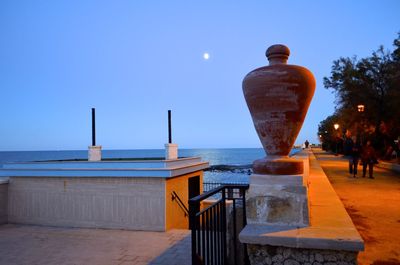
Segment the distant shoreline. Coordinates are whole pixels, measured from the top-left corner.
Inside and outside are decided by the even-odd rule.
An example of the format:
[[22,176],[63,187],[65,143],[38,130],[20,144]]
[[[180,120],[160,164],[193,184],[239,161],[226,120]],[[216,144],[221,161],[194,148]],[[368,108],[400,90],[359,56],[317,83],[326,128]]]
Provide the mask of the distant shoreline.
[[252,164],[240,165],[228,165],[223,164],[219,165],[212,165],[208,168],[203,171],[217,172],[215,173],[222,172],[227,172],[244,174],[251,175],[253,172],[252,168]]

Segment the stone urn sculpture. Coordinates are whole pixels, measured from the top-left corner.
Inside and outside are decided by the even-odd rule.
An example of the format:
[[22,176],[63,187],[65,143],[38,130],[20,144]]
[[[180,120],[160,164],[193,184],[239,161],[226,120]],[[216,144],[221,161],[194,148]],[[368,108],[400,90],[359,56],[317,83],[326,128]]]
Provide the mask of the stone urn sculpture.
[[304,121],[309,106],[315,90],[315,80],[312,73],[307,69],[301,66],[286,64],[291,51],[288,47],[279,44],[269,47],[265,53],[269,61],[269,65],[254,70],[247,74],[243,81],[243,90],[245,98],[253,120],[254,125],[267,156],[266,158],[254,161],[253,166],[254,173],[259,174],[301,174],[303,169],[301,162],[289,159],[288,156],[291,150]]
[[267,49],[266,54],[270,64],[252,71],[243,79],[243,92],[256,129],[267,156],[253,162],[253,173],[249,178],[249,188],[246,194],[246,224],[239,234],[240,243],[246,244],[250,265],[269,264],[329,264],[328,260],[333,260],[333,264],[357,264],[357,252],[363,249],[362,239],[350,221],[344,221],[340,212],[348,217],[344,210],[336,205],[337,197],[326,189],[331,189],[325,178],[316,169],[310,170],[310,150],[305,150],[290,158],[289,154],[302,125],[315,90],[315,80],[311,72],[303,67],[286,64],[290,51],[285,45],[273,45]]
[[289,154],[303,123],[315,89],[315,80],[311,72],[304,67],[286,64],[290,53],[289,48],[283,45],[273,45],[267,49],[266,54],[270,65],[253,70],[244,77],[243,84],[243,92],[257,132],[267,156],[253,162],[253,173],[250,177],[250,186],[247,197],[248,212],[247,219],[248,224],[253,224],[271,226],[281,225],[302,227],[309,225],[307,188],[304,184],[303,174],[304,170],[304,160],[300,159],[290,158]]

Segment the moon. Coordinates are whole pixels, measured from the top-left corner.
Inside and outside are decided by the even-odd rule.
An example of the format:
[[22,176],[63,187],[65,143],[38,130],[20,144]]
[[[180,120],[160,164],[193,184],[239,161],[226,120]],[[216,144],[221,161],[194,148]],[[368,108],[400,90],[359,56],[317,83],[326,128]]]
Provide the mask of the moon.
[[203,55],[204,60],[208,60],[210,56],[209,53],[205,52]]

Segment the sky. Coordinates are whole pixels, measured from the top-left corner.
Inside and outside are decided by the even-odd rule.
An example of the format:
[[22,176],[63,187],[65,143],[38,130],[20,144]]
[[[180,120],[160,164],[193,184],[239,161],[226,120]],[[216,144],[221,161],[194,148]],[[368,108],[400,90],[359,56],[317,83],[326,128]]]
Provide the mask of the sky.
[[[323,77],[329,76],[333,60],[356,55],[360,58],[368,56],[381,45],[390,50],[400,28],[400,0],[355,1],[191,1],[85,1],[77,0],[37,1],[1,0],[0,7],[0,151],[27,150],[85,150],[91,143],[91,108],[96,107],[96,129],[97,143],[105,149],[154,149],[163,148],[168,139],[167,130],[167,110],[172,109],[173,142],[181,148],[228,148],[261,147],[243,96],[242,81],[245,75],[254,69],[268,64],[264,51],[271,45],[279,43],[287,45],[291,51],[288,63],[307,67],[315,76],[317,84],[315,94],[296,144],[301,144],[307,139],[312,143],[318,143],[317,130],[319,122],[334,112],[334,95],[323,87]],[[202,58],[205,52],[209,53],[209,60]]]

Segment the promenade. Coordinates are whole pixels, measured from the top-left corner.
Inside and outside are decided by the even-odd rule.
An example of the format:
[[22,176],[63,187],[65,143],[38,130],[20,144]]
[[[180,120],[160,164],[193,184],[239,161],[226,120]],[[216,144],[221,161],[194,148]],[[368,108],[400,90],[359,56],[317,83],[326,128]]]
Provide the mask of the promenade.
[[[37,264],[78,265],[117,265],[121,264],[142,265],[146,264],[159,265],[190,265],[190,230],[173,230],[166,232],[151,232],[118,230],[63,228],[8,224],[0,226],[0,265],[26,264],[33,265]],[[400,174],[385,169],[375,168],[374,173],[375,179],[361,178],[362,172],[360,165],[357,178],[352,178],[348,172],[348,160],[340,156],[335,156],[318,149],[313,149],[315,156],[328,177],[331,183],[365,242],[365,251],[360,253],[358,259],[360,265],[391,265],[400,264]]]
[[391,265],[400,264],[400,174],[384,169],[374,167],[374,175],[375,179],[362,178],[362,166],[357,167],[359,171],[357,178],[350,177],[348,170],[348,160],[341,156],[336,156],[325,152],[320,149],[313,149],[314,154],[330,181],[337,194],[343,203],[352,220],[365,242],[365,251],[360,253],[358,259],[360,265]]
[[153,232],[93,229],[61,228],[6,224],[8,225],[0,225],[0,265],[104,265],[142,265],[146,264],[157,265],[185,265],[191,263],[190,248],[190,235],[188,230],[173,230],[166,232]]

